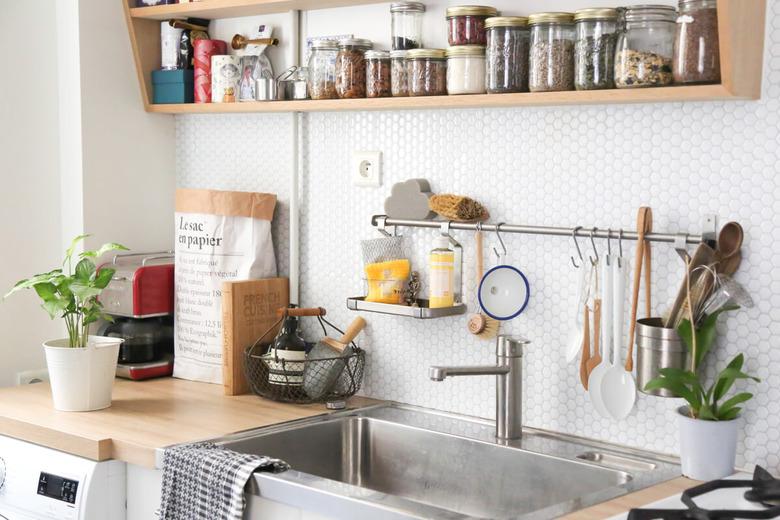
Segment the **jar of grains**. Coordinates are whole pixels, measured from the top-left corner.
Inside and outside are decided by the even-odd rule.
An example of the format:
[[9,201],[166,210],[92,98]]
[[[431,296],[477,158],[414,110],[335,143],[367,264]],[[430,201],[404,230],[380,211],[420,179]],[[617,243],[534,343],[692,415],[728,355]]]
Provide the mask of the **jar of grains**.
[[497,16],[498,12],[496,8],[487,6],[479,6],[470,5],[466,6],[456,6],[447,8],[446,12],[446,16],[448,27],[448,42],[450,46],[467,45],[486,45],[486,34],[484,23],[487,18]]
[[477,45],[450,46],[446,51],[447,62],[446,81],[448,94],[452,95],[463,94],[480,94],[485,93],[485,72],[486,68],[485,47]]
[[528,17],[531,28],[529,63],[529,88],[531,92],[558,91],[574,90],[574,42],[575,32],[572,14],[563,12],[534,13]]
[[336,40],[317,40],[313,42],[310,56],[308,62],[308,68],[309,72],[308,81],[308,88],[311,99],[334,99],[338,97],[336,90],[336,59],[338,52],[338,44]]
[[610,8],[589,8],[576,11],[574,15],[576,30],[575,48],[574,81],[576,90],[593,90],[614,88],[614,58],[618,11]]
[[347,38],[339,41],[336,62],[336,91],[339,98],[361,98],[366,97],[366,67],[364,53],[372,48],[372,41],[358,38]]
[[488,93],[526,92],[528,88],[528,62],[530,33],[528,27],[528,21],[526,17],[514,16],[510,17],[491,17],[484,22],[487,33],[486,66],[486,87]]
[[672,62],[675,34],[676,9],[674,7],[657,5],[641,5],[626,8],[623,17],[624,26],[618,35],[615,58],[615,83],[618,88],[634,88],[664,86],[672,84]]
[[408,1],[390,4],[392,45],[392,50],[405,50],[422,47],[422,20],[425,9],[425,5],[419,2]]
[[445,57],[445,51],[441,49],[412,49],[407,52],[407,79],[409,96],[422,96],[447,95],[446,80],[446,73],[447,63]]
[[371,98],[391,96],[391,65],[389,52],[377,50],[370,50],[365,52],[366,68],[366,97]]
[[391,65],[391,91],[393,97],[404,97],[408,96],[408,89],[407,74],[406,59],[407,51],[401,50],[390,51]]
[[717,0],[679,0],[678,13],[673,59],[673,77],[675,83],[715,83],[720,82],[719,40],[717,10]]

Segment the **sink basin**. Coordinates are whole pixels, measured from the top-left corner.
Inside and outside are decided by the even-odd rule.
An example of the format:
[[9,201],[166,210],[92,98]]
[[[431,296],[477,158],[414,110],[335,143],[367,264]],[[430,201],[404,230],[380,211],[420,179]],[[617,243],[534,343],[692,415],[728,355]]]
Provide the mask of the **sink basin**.
[[[496,518],[546,518],[581,508],[679,475],[679,468],[663,457],[649,456],[543,432],[528,430],[520,440],[499,443],[493,436],[493,423],[395,404],[387,404],[355,411],[341,412],[239,434],[217,441],[235,451],[273,456],[287,461],[293,470],[275,475],[256,473],[254,491],[263,496],[279,492],[284,483],[298,490],[284,496],[300,496],[305,488],[331,502],[326,511],[333,512],[332,502],[340,497],[351,504],[356,518]],[[356,510],[358,503],[362,508],[375,507],[376,511]],[[351,516],[341,512],[338,518]]]

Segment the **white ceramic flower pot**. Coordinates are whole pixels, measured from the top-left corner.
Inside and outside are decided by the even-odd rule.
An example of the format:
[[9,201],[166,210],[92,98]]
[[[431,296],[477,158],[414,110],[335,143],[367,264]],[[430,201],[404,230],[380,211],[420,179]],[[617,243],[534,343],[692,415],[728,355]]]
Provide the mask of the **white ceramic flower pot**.
[[708,481],[724,478],[734,473],[737,441],[740,418],[728,421],[710,421],[694,419],[690,417],[687,407],[678,408],[679,417],[682,475],[695,480]]
[[44,343],[45,352],[51,386],[54,408],[61,411],[90,411],[106,408],[111,405],[113,384],[115,376],[119,348],[124,339],[89,335],[87,348],[69,348],[67,339],[49,341]]

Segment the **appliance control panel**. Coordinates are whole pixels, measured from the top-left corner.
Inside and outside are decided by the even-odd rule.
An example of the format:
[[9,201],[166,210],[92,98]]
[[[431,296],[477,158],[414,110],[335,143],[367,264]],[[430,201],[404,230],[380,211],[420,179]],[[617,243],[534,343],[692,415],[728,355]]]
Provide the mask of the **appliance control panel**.
[[65,502],[74,505],[78,489],[79,481],[44,472],[40,472],[38,483],[37,494]]

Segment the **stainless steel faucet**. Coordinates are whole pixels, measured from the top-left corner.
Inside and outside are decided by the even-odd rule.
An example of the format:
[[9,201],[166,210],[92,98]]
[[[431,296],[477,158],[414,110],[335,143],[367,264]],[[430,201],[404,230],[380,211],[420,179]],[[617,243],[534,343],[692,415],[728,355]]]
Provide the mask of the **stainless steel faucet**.
[[496,375],[497,382],[496,391],[496,438],[503,440],[519,439],[522,434],[522,360],[523,346],[530,344],[529,340],[523,338],[501,335],[497,337],[496,352],[497,362],[495,366],[463,366],[459,367],[431,366],[429,370],[429,378],[434,381],[442,381],[448,377],[461,376]]

